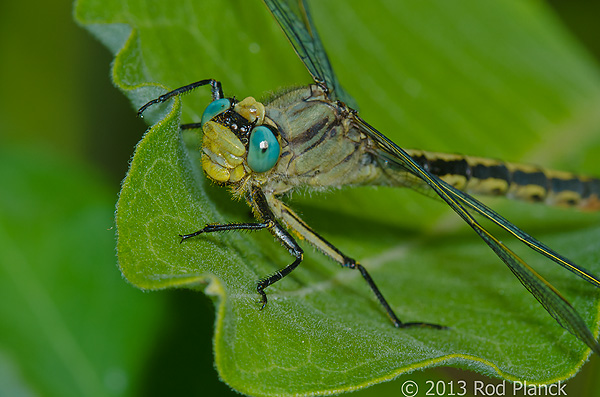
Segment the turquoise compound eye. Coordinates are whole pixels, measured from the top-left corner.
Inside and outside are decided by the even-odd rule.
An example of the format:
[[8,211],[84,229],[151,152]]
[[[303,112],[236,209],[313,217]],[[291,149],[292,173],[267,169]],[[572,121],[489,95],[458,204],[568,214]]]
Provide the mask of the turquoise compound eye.
[[204,125],[208,121],[227,110],[231,107],[231,102],[228,98],[224,98],[213,101],[206,108],[202,116],[201,121],[201,125]]
[[278,141],[272,130],[264,126],[258,126],[253,129],[250,135],[247,159],[248,164],[252,170],[259,173],[268,171],[277,163],[280,153],[280,146]]

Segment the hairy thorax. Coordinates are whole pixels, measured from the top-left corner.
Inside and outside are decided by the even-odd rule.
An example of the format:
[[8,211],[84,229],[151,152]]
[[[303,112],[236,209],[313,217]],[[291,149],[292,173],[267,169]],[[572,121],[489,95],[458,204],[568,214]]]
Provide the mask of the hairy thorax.
[[279,161],[266,180],[261,185],[267,193],[280,194],[296,187],[322,188],[353,184],[368,184],[377,176],[377,166],[372,156],[367,149],[370,144],[368,138],[353,126],[352,116],[344,105],[329,101],[320,87],[315,84],[290,91],[276,98],[266,106],[265,122],[276,126],[280,133],[281,153]]

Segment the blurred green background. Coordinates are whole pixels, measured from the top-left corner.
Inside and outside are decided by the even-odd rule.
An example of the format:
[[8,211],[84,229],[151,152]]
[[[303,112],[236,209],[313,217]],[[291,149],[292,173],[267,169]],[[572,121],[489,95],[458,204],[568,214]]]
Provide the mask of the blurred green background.
[[[143,293],[123,281],[116,265],[113,215],[120,184],[135,146],[147,126],[137,118],[129,101],[112,86],[109,75],[112,54],[72,21],[72,3],[64,0],[49,2],[35,1],[31,2],[0,2],[0,88],[0,177],[0,316],[0,396],[135,395],[218,395],[235,394],[219,381],[212,363],[212,331],[214,316],[212,303],[202,294],[183,290]],[[549,2],[576,36],[597,56],[600,52],[597,24],[600,7],[598,2],[581,0],[565,2],[554,0]],[[431,379],[486,379],[478,375],[453,369],[437,369],[371,388],[357,394],[400,395],[400,383],[407,379]],[[593,357],[580,374],[567,385],[568,395],[588,395],[600,385],[596,375],[600,369],[598,357]]]

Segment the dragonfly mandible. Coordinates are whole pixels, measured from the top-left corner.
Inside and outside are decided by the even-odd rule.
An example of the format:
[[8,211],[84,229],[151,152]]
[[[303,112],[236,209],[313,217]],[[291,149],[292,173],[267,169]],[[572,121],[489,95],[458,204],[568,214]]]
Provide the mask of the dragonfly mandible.
[[202,129],[202,169],[211,180],[230,189],[234,196],[245,198],[258,222],[210,224],[193,233],[180,235],[182,241],[207,233],[237,230],[269,230],[293,256],[292,262],[259,281],[256,288],[264,308],[268,301],[265,289],[285,277],[300,265],[305,254],[293,235],[299,236],[344,267],[358,270],[394,325],[399,328],[420,326],[441,329],[445,326],[423,322],[404,322],[399,319],[365,268],[358,262],[342,252],[312,229],[280,197],[299,187],[314,188],[369,185],[383,185],[413,188],[422,192],[431,192],[449,205],[501,259],[558,323],[600,355],[600,346],[589,328],[575,309],[551,284],[482,226],[473,215],[479,215],[504,229],[528,246],[595,286],[600,287],[599,278],[547,247],[471,196],[470,193],[496,195],[537,202],[595,210],[600,209],[600,179],[481,158],[402,149],[358,115],[353,100],[338,82],[313,23],[305,1],[264,0],[313,78],[315,84],[290,90],[264,104],[249,96],[241,101],[225,96],[220,82],[213,79],[202,80],[166,93],[142,106],[137,113],[141,115],[149,107],[203,86],[210,86],[213,101],[206,108],[199,123],[181,125],[181,129]]

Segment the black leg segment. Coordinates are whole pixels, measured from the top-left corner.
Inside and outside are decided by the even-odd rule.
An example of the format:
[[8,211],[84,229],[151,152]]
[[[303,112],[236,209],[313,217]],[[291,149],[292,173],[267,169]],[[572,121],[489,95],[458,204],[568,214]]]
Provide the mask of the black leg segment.
[[257,291],[261,297],[261,311],[266,305],[268,300],[264,289],[282,279],[293,271],[303,260],[303,251],[294,239],[275,219],[275,217],[268,204],[266,197],[259,187],[254,187],[251,192],[248,202],[254,208],[255,212],[265,223],[269,223],[268,229],[280,242],[295,258],[293,262],[287,266],[279,270],[273,274],[259,281],[257,285]]
[[259,230],[269,227],[269,222],[263,223],[240,223],[218,224],[208,224],[203,228],[193,233],[180,235],[178,236],[181,238],[181,242],[204,233],[219,232],[235,230]]
[[292,263],[269,276],[262,279],[257,283],[256,289],[261,298],[261,311],[266,305],[268,300],[264,289],[285,277],[289,274],[302,262],[303,256],[303,251],[294,239],[275,219],[274,215],[269,207],[265,196],[259,188],[255,187],[248,198],[248,202],[252,205],[258,218],[263,222],[243,223],[215,224],[209,224],[194,233],[179,235],[182,242],[190,238],[206,233],[219,232],[237,230],[255,230],[268,229],[295,258]]
[[181,124],[180,127],[181,130],[202,129],[202,123],[189,123],[187,124]]
[[446,329],[447,327],[441,325],[422,322],[402,322],[397,316],[375,283],[366,269],[360,264],[353,259],[342,254],[345,261],[341,266],[358,270],[363,278],[378,300],[386,312],[386,313],[396,328],[419,327],[426,327],[438,329]]
[[197,88],[201,86],[207,85],[211,85],[211,90],[213,101],[219,99],[223,98],[224,96],[220,82],[213,79],[207,79],[195,82],[166,93],[148,102],[144,105],[138,110],[138,116],[143,118],[143,112],[149,107],[155,104],[161,103],[166,101],[171,98],[181,95]]

